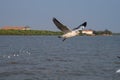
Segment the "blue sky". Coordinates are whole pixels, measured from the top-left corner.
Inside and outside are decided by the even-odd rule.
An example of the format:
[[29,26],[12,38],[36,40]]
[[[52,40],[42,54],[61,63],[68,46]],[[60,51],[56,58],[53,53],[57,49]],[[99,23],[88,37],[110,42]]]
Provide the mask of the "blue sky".
[[58,30],[55,26],[52,21],[52,18],[55,17],[65,25],[70,27],[71,28],[77,27],[79,25],[85,21],[87,21],[88,22],[87,29],[99,30],[103,30],[107,29],[112,31],[113,32],[120,32],[120,9],[119,11],[120,5],[120,0],[0,0],[0,27],[8,25],[11,26],[23,26],[27,25],[31,27],[32,29],[47,30]]

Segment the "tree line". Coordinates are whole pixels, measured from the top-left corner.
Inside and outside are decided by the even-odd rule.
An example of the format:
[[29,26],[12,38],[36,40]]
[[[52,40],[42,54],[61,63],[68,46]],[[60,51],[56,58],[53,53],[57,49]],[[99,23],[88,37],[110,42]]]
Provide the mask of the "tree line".
[[113,33],[109,30],[107,29],[103,31],[93,31],[93,34],[98,35],[112,35]]

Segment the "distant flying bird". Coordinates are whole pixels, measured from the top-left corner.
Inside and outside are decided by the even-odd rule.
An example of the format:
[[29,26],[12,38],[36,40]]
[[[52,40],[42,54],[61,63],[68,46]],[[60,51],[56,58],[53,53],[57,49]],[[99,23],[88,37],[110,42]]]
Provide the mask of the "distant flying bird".
[[66,27],[68,26],[66,26],[61,23],[55,18],[53,18],[53,21],[54,23],[57,27],[59,29],[64,33],[63,35],[59,36],[59,38],[63,38],[63,41],[67,39],[68,38],[69,38],[79,35],[80,31],[78,30],[82,30],[86,27],[87,23],[88,22],[85,22],[77,27],[71,30],[68,28]]

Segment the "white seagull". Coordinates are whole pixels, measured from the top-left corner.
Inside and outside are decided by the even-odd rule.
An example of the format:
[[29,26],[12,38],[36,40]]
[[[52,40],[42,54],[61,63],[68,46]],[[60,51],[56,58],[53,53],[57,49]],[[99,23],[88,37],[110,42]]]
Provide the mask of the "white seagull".
[[78,30],[82,30],[86,27],[87,23],[88,22],[85,22],[77,27],[78,28],[75,28],[71,30],[68,28],[66,27],[68,26],[66,26],[61,23],[55,18],[53,18],[53,21],[54,23],[57,27],[59,29],[64,33],[63,35],[59,36],[59,38],[63,38],[63,41],[67,39],[68,38],[69,38],[79,35],[80,31]]

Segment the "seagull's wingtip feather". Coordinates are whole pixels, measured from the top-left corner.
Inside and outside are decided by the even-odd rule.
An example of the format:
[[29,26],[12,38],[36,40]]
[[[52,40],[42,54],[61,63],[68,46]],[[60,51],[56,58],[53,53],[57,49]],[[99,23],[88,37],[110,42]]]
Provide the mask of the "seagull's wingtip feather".
[[53,20],[56,20],[55,16],[54,18],[53,16]]
[[85,22],[81,25],[85,27],[87,26],[87,22]]

